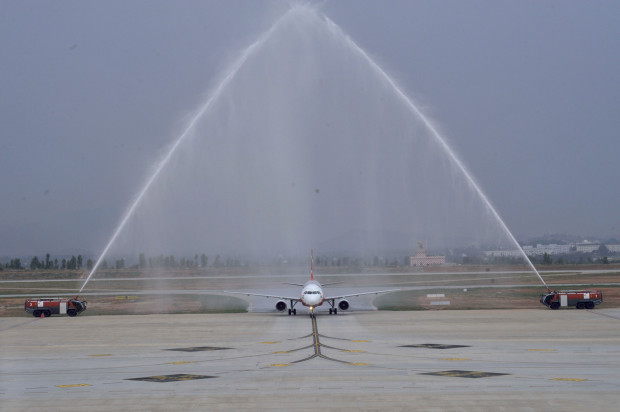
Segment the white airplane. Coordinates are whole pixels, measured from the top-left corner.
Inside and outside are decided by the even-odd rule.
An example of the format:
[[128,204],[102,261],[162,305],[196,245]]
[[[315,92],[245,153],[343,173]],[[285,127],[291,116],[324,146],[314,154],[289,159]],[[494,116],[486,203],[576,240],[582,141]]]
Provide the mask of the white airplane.
[[[393,289],[377,291],[357,293],[326,297],[323,291],[322,285],[314,278],[313,250],[311,250],[311,267],[310,280],[303,284],[299,284],[287,283],[289,284],[302,287],[302,289],[300,297],[291,297],[272,295],[248,293],[246,292],[233,292],[227,291],[226,293],[240,294],[248,296],[256,296],[279,299],[275,306],[278,311],[283,312],[288,308],[288,315],[297,315],[295,307],[298,302],[310,309],[310,315],[313,316],[315,308],[319,307],[326,302],[330,305],[329,314],[337,315],[339,309],[345,312],[350,306],[346,298],[351,297],[356,297],[362,295],[378,294],[383,293],[401,290],[403,289]],[[340,283],[339,281],[334,283],[326,283],[325,285]],[[339,300],[337,307],[335,302]],[[286,301],[290,302],[289,306]]]

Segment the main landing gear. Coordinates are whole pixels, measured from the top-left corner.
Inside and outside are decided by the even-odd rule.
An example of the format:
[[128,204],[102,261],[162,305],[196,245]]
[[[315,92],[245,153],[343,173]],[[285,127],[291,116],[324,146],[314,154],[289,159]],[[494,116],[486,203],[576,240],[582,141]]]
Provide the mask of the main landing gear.
[[288,313],[289,317],[291,315],[296,315],[296,309],[288,309]]
[[337,315],[337,308],[335,307],[335,303],[336,303],[335,299],[333,299],[326,301],[330,304],[331,308],[329,310],[329,314],[332,315]]

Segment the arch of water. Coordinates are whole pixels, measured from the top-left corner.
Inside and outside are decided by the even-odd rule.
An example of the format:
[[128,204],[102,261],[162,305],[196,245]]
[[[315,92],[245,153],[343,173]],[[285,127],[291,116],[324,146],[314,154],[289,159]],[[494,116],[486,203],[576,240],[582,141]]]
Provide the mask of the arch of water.
[[[295,5],[241,55],[158,164],[126,212],[84,284],[81,292],[108,252],[191,253],[201,250],[253,255],[265,253],[302,254],[311,246],[355,253],[410,247],[421,238],[438,248],[480,245],[518,250],[520,247],[477,183],[433,125],[395,82],[358,46],[338,26],[311,6]],[[541,277],[522,251],[523,258],[544,284]]]

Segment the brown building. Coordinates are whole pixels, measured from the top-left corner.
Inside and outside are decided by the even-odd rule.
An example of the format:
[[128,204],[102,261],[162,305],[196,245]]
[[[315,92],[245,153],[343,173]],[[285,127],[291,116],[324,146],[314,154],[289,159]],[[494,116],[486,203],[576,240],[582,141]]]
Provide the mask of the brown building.
[[419,246],[415,252],[415,256],[410,257],[410,266],[415,267],[438,266],[445,265],[445,256],[428,256],[426,251],[423,246],[422,242],[418,242]]

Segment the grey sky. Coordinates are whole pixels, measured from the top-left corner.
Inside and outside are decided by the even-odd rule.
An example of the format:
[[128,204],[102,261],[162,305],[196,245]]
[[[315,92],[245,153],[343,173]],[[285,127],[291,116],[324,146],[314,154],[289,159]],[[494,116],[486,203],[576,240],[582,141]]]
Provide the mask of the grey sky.
[[[40,2],[0,1],[0,148],[0,255],[99,251],[157,160],[183,128],[185,118],[201,104],[231,61],[289,8],[286,2],[269,1],[199,2],[82,2]],[[619,141],[620,75],[620,5],[616,2],[456,2],[360,1],[328,1],[320,9],[369,53],[432,117],[518,238],[555,232],[620,237]]]

